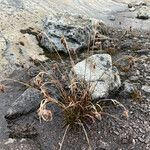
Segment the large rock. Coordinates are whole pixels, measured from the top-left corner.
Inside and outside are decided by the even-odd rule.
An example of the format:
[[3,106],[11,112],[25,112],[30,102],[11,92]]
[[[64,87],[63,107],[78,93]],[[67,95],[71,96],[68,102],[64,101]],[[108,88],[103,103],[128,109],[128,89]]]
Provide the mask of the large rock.
[[144,6],[140,8],[137,14],[137,18],[142,19],[149,19],[150,17],[150,8],[146,6]]
[[[77,78],[77,79],[81,80],[86,79],[84,80],[91,84],[91,91],[93,91],[92,96],[94,99],[103,98],[108,96],[110,91],[112,92],[113,91],[117,90],[121,85],[120,76],[119,76],[117,68],[112,66],[112,60],[110,55],[106,54],[97,54],[92,56],[76,64],[71,72],[71,78],[75,77],[74,76],[73,73]],[[74,69],[74,73],[73,72]]]
[[0,150],[40,150],[40,145],[36,144],[35,141],[28,139],[17,139],[19,140],[10,138],[9,139],[1,141],[0,142]]
[[28,114],[29,112],[33,111],[38,108],[39,105],[42,99],[42,98],[41,94],[39,90],[32,88],[27,89],[20,97],[19,97],[13,102],[11,106],[8,110],[6,115],[5,116],[6,119],[14,119],[22,115]]
[[61,52],[68,53],[68,52],[61,40],[62,36],[64,36],[67,43],[68,50],[79,51],[87,47],[89,43],[93,28],[95,28],[95,24],[96,25],[98,30],[102,32],[106,32],[105,31],[106,26],[101,22],[97,20],[94,20],[88,19],[82,16],[71,15],[67,14],[62,14],[60,15],[56,15],[58,16],[48,18],[45,22],[44,29],[46,34],[41,35],[40,41],[40,45],[46,49],[51,52],[55,52],[56,51]]

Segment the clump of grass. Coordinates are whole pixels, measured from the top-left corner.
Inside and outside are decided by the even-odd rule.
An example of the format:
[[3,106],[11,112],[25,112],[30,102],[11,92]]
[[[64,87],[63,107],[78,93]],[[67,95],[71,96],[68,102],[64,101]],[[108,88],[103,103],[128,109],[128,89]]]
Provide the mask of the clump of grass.
[[134,89],[131,94],[131,98],[136,101],[140,101],[142,98],[142,94],[140,90],[136,89]]
[[[84,81],[78,81],[78,80],[74,78],[70,80],[69,77],[64,75],[63,80],[62,79],[53,79],[48,83],[53,83],[58,90],[60,94],[61,98],[61,100],[55,99],[45,90],[44,85],[49,82],[44,82],[37,80],[37,84],[35,85],[39,85],[39,89],[40,88],[44,98],[41,102],[40,108],[38,109],[38,113],[40,120],[42,119],[46,121],[48,121],[52,120],[52,114],[51,110],[47,109],[46,108],[47,104],[49,103],[57,105],[60,108],[63,115],[64,120],[64,124],[67,130],[69,129],[67,128],[73,128],[78,125],[82,127],[88,142],[89,144],[89,140],[85,129],[84,126],[87,122],[94,122],[96,118],[97,119],[101,119],[101,113],[102,109],[99,104],[93,104],[92,94],[89,89],[90,89],[89,85]],[[64,85],[64,80],[69,81],[69,84],[65,88]],[[60,146],[60,150],[62,146],[62,144],[61,143]],[[65,131],[65,135],[66,133],[68,131]],[[61,70],[57,68],[59,71]],[[63,139],[65,138],[64,136]]]
[[[43,99],[41,102],[40,108],[38,109],[38,113],[40,120],[42,119],[46,121],[50,121],[53,118],[51,110],[47,109],[47,104],[54,104],[58,106],[60,108],[64,118],[64,124],[66,128],[62,141],[61,141],[59,150],[63,149],[62,148],[63,143],[68,130],[68,128],[73,128],[76,126],[81,126],[85,134],[86,139],[90,150],[91,148],[88,136],[86,131],[85,124],[89,122],[93,122],[93,123],[97,120],[101,120],[103,114],[111,116],[110,114],[104,112],[103,108],[100,101],[98,102],[94,102],[92,98],[92,94],[90,84],[86,83],[86,81],[82,80],[82,81],[77,79],[76,77],[70,79],[68,74],[69,74],[67,69],[64,64],[64,63],[60,64],[63,66],[61,66],[57,63],[53,65],[53,72],[49,77],[47,81],[44,81],[43,78],[44,74],[47,74],[47,72],[40,72],[35,81],[35,85],[40,89],[43,94]],[[47,84],[53,84],[55,87],[59,92],[61,98],[60,100],[53,98],[53,95],[49,94],[49,92],[43,87]],[[61,38],[61,42],[69,53],[70,61],[70,65],[72,69],[75,64],[64,36]],[[121,106],[123,108],[123,112],[122,115],[124,115],[127,119],[128,117],[128,112],[127,110],[122,104],[115,100],[110,99],[106,101],[111,101],[114,103],[113,104]],[[57,51],[57,53],[62,61],[60,56]]]

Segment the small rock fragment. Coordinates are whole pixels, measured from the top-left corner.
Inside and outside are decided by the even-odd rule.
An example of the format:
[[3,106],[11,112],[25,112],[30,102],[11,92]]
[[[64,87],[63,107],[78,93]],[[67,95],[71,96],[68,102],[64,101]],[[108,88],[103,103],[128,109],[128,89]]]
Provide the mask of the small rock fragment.
[[123,84],[123,88],[124,88],[120,93],[120,95],[126,98],[128,97],[132,97],[130,96],[139,88],[138,85],[133,84],[127,81],[126,80]]
[[136,10],[135,7],[133,7],[128,10],[132,12]]
[[99,144],[97,149],[96,147],[96,150],[111,150],[111,148],[110,144],[101,140],[99,140],[98,143]]
[[109,20],[114,21],[116,20],[114,19],[116,19],[114,15],[112,15],[108,17]]
[[139,50],[134,53],[136,53],[140,55],[146,55],[150,54],[150,50],[148,49],[141,49],[143,50]]
[[147,85],[143,85],[142,88],[143,91],[150,94],[150,86]]
[[128,8],[132,8],[133,6],[133,4],[129,3],[128,6]]

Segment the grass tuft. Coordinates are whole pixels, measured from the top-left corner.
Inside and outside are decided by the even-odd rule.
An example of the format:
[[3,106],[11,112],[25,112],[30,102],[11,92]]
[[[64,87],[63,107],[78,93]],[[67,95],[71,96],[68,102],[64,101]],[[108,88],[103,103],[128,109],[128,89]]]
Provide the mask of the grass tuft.
[[140,101],[142,98],[142,94],[140,90],[136,89],[135,88],[131,94],[132,99],[136,101]]
[[2,84],[0,84],[0,92],[4,93],[6,88],[6,86]]
[[[79,125],[83,130],[90,150],[91,150],[91,147],[87,132],[85,126],[86,124],[90,122],[94,123],[96,120],[100,120],[102,119],[102,115],[107,115],[116,119],[114,116],[106,112],[104,112],[103,108],[103,104],[101,100],[97,102],[93,102],[95,101],[92,99],[92,94],[91,90],[90,84],[86,83],[86,81],[82,80],[78,80],[75,76],[71,80],[69,77],[68,67],[66,67],[60,56],[58,52],[57,53],[62,63],[61,64],[55,63],[52,68],[52,72],[49,76],[47,72],[40,72],[37,76],[34,83],[41,91],[43,95],[43,99],[41,102],[40,108],[38,109],[38,113],[40,121],[42,119],[46,121],[50,121],[53,118],[51,110],[47,109],[47,104],[54,104],[58,106],[61,110],[64,120],[64,125],[66,128],[62,141],[59,144],[60,148],[58,149],[61,150],[68,130],[68,128],[74,129],[73,128]],[[55,87],[59,92],[61,98],[60,99],[56,99],[43,87],[47,84],[53,84]],[[68,53],[69,53],[70,63],[71,68],[74,68],[75,62],[72,56],[72,54],[69,48],[64,36],[62,36],[61,41],[62,44]],[[128,116],[128,111],[121,103],[116,100],[110,99],[106,100],[103,101],[110,101],[115,105],[117,105],[124,109],[122,114],[127,120]],[[48,75],[48,80],[46,80],[45,82],[44,75]],[[73,73],[75,72],[72,69]]]

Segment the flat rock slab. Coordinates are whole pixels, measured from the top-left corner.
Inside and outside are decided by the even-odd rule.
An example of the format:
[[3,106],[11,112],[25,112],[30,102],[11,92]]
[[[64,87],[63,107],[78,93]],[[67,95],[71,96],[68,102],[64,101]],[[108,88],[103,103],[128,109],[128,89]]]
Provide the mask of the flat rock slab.
[[36,144],[33,140],[27,139],[18,139],[20,140],[10,138],[6,140],[0,141],[0,150],[40,150],[39,146],[40,148],[40,146]]
[[32,88],[27,89],[19,98],[18,98],[13,102],[11,106],[8,110],[5,116],[6,119],[14,119],[22,115],[24,115],[30,113],[32,111],[33,111],[38,108],[39,105],[42,99],[42,98],[41,94],[39,90]]

